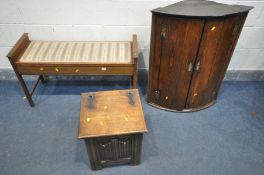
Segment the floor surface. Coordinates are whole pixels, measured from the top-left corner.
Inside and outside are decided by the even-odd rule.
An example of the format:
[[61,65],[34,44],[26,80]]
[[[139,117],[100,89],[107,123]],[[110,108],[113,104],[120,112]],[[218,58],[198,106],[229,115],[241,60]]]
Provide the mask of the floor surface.
[[[37,107],[31,108],[26,101],[17,81],[0,81],[0,175],[85,175],[89,174],[138,175],[210,175],[264,175],[264,82],[224,82],[221,91],[217,104],[205,110],[191,113],[173,113],[154,108],[146,104],[146,85],[139,87],[146,120],[149,131],[143,138],[142,163],[138,166],[132,166],[126,165],[111,167],[98,171],[91,171],[84,142],[77,139],[80,98],[79,94],[83,92],[129,88],[128,82],[124,80],[120,81],[98,81],[94,80],[88,81],[50,81],[46,84],[39,86],[34,97]],[[27,83],[32,85],[32,81]]]

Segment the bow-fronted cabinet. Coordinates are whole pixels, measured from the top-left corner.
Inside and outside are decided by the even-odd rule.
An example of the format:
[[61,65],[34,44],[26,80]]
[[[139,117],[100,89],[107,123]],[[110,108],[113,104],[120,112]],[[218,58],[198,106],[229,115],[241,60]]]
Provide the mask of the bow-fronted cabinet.
[[252,7],[236,5],[227,5],[209,1],[194,1],[190,0],[180,2],[163,8],[159,8],[152,10],[152,19],[149,73],[148,96],[148,103],[158,108],[176,111],[194,111],[203,109],[215,103],[217,98],[221,83],[223,79],[228,66],[241,31],[249,11]]

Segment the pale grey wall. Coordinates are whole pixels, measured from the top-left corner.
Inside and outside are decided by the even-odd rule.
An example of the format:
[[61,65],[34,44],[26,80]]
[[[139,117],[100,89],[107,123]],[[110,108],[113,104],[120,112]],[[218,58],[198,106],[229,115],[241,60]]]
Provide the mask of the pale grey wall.
[[[130,40],[133,33],[138,34],[139,43],[143,58],[140,62],[140,68],[148,68],[148,58],[150,35],[151,14],[150,10],[157,7],[167,5],[178,1],[146,0],[0,0],[0,68],[10,68],[10,64],[5,56],[9,50],[20,36],[23,32],[29,32],[32,39],[53,40]],[[236,1],[226,0],[221,2],[231,4],[241,4],[256,7],[250,12],[228,70],[264,70],[264,0],[244,0]]]

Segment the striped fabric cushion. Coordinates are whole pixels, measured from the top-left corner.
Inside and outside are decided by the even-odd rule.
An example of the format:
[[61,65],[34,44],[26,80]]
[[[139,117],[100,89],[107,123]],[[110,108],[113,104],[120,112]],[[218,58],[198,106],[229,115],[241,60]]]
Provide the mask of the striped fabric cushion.
[[35,62],[42,63],[42,62],[46,63],[50,62],[83,63],[131,63],[131,42],[89,42],[55,41],[32,41],[22,56],[19,62]]

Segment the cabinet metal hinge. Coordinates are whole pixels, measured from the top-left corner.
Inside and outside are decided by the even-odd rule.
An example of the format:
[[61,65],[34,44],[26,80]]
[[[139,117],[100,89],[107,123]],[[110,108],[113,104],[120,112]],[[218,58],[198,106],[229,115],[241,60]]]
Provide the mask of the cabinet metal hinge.
[[191,61],[188,66],[188,71],[191,72],[193,71],[193,65]]
[[154,92],[154,96],[156,101],[159,101],[160,97],[160,90],[155,90]]
[[162,25],[161,28],[161,38],[165,38],[166,36],[166,32],[167,30],[166,25]]
[[195,69],[197,71],[201,70],[200,69],[200,66],[201,64],[199,60],[196,64]]

